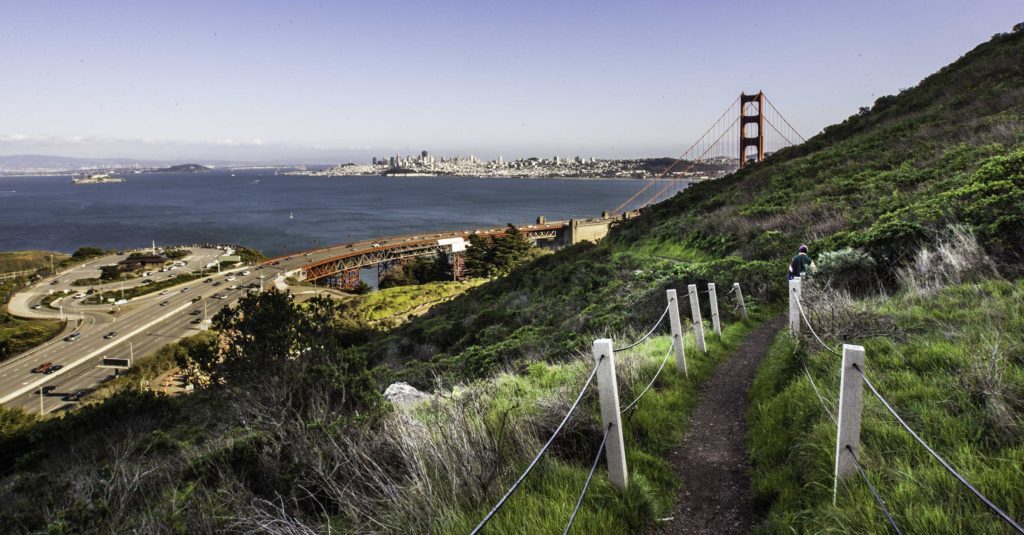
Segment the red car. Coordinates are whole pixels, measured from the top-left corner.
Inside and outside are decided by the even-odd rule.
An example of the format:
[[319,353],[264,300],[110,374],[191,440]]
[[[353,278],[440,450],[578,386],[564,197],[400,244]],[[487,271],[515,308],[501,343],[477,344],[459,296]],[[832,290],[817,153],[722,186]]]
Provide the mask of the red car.
[[44,373],[48,370],[53,366],[53,362],[48,362],[41,364],[32,370],[32,373]]

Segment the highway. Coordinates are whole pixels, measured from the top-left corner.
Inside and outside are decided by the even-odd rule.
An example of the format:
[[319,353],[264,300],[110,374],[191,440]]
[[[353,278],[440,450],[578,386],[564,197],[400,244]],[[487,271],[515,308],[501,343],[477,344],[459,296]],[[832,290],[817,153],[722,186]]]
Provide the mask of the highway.
[[[463,237],[475,232],[487,234],[503,230],[498,228],[436,233],[421,233],[358,241],[275,258],[256,266],[240,267],[136,298],[121,306],[104,305],[85,305],[70,295],[45,306],[40,303],[49,294],[60,291],[84,292],[86,288],[70,286],[74,280],[99,277],[101,266],[116,263],[127,255],[114,255],[96,259],[41,281],[12,297],[7,309],[17,317],[58,320],[62,313],[69,323],[59,337],[0,363],[0,403],[23,408],[29,411],[46,413],[71,407],[76,401],[64,399],[66,395],[80,389],[93,389],[114,376],[114,370],[98,367],[104,357],[127,358],[133,353],[136,360],[150,356],[166,344],[199,332],[200,327],[193,320],[214,316],[221,308],[235,304],[249,285],[254,285],[249,291],[272,285],[282,286],[284,277],[297,272],[305,265],[324,261],[340,255],[418,240]],[[185,258],[186,266],[123,282],[125,289],[141,284],[147,278],[159,281],[161,277],[173,277],[180,271],[197,271],[222,254],[222,250],[190,247],[193,254]],[[33,373],[33,369],[46,362],[63,367],[51,374]],[[91,287],[108,290],[121,288],[121,282]],[[78,340],[67,341],[66,336],[78,332]],[[54,387],[40,395],[40,387]],[[222,294],[224,298],[213,298],[214,294]],[[117,334],[112,337],[104,337],[112,332]]]

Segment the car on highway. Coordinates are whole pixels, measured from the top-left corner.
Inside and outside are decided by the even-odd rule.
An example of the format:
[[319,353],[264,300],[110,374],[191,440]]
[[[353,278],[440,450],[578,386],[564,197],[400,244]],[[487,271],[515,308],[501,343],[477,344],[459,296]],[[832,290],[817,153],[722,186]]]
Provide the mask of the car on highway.
[[64,401],[78,401],[88,394],[90,391],[86,389],[79,389],[72,392],[65,394],[62,399]]
[[171,290],[163,290],[157,295],[165,295],[171,292],[169,291]]
[[52,281],[51,280],[50,285],[55,285],[59,284],[60,281],[56,279]]
[[73,299],[79,299],[84,298],[86,294],[80,292],[73,295]]
[[227,296],[223,294],[217,293],[216,293],[211,297],[218,299],[227,299]]
[[39,365],[35,368],[30,371],[33,373],[43,373],[53,365],[53,363],[51,362],[46,362]]
[[251,274],[251,272],[247,270],[242,272],[241,273],[242,276],[247,276]]
[[185,287],[181,289],[180,292],[183,293],[187,292],[189,289],[189,287]]
[[167,301],[163,301],[159,303],[159,306],[166,306],[170,303]]
[[202,298],[202,296],[197,296],[191,299],[192,304],[193,303],[200,301]]
[[275,261],[271,263],[272,266],[276,266],[280,264],[280,261]]
[[117,333],[114,331],[110,331],[112,332],[109,332],[102,337],[105,339],[111,339],[117,336]]
[[41,394],[45,395],[48,394],[53,391],[57,388],[57,385],[44,385],[41,389],[37,389],[34,393],[37,394]]
[[236,277],[234,276],[229,276],[224,279],[227,281],[232,281],[236,280]]
[[240,286],[238,285],[232,285],[227,287],[228,290],[236,290],[240,288]]
[[32,306],[31,309],[36,310],[37,310],[43,307],[42,306],[41,304],[36,304]]
[[208,278],[203,281],[205,283],[209,283],[213,282],[213,280],[212,278]]
[[199,318],[195,318],[189,323],[192,324],[200,324],[202,321],[203,320]]
[[75,341],[81,336],[79,332],[73,332],[63,339],[68,342],[73,342]]
[[201,314],[202,312],[201,310],[197,309],[190,312],[189,311],[189,315],[195,316]]
[[48,368],[42,373],[46,374],[51,374],[63,368],[63,366],[59,364],[54,364]]
[[219,281],[212,283],[212,286],[216,287],[221,285],[221,282]]

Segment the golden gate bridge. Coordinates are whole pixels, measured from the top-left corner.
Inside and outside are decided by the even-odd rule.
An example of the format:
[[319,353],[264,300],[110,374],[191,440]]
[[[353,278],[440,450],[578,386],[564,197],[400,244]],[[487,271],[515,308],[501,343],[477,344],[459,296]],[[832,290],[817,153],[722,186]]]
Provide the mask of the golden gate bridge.
[[610,212],[617,214],[639,209],[672,197],[695,179],[694,169],[700,165],[719,160],[738,160],[740,168],[759,162],[769,155],[788,146],[806,141],[761,91],[755,94],[742,94],[733,100],[715,122],[677,159],[652,179],[647,179],[641,189]]

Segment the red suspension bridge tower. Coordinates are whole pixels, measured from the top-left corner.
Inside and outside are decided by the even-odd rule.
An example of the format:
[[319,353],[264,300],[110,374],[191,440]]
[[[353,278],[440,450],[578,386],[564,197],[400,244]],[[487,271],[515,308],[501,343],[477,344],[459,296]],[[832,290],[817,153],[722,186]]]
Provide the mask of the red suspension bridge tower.
[[739,164],[740,168],[746,167],[750,153],[746,150],[751,147],[755,149],[753,162],[761,162],[764,158],[764,94],[760,91],[756,94],[748,95],[741,92],[739,116],[740,120],[739,137]]

